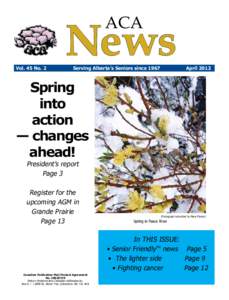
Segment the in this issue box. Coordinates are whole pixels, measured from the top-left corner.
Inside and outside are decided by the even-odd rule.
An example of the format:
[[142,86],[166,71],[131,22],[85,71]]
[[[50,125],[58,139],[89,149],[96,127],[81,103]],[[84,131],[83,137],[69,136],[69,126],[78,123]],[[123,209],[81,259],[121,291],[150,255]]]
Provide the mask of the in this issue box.
[[122,231],[116,230],[103,230],[99,232],[99,284],[214,284],[214,231],[210,230],[186,230],[182,231],[174,230],[148,230],[137,231],[131,230]]

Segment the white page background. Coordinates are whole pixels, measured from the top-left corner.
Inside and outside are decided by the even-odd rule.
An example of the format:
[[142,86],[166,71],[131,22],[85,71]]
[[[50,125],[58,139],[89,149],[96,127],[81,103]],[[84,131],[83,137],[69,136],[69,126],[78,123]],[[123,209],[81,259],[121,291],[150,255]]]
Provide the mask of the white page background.
[[[1,132],[1,187],[0,194],[1,266],[1,299],[63,299],[92,298],[105,299],[127,298],[137,299],[141,297],[167,299],[219,298],[228,299],[228,224],[228,132],[229,109],[228,100],[228,40],[227,35],[228,21],[226,1],[91,1],[67,1],[62,2],[46,1],[33,2],[24,0],[15,2],[9,1],[2,2],[0,11],[1,33],[1,60],[0,64],[1,110],[0,124]],[[94,160],[94,90],[93,85],[95,73],[13,73],[13,64],[31,64],[82,64],[87,63],[100,64],[216,64],[216,73],[199,73],[207,76],[207,115],[208,119],[207,138],[208,170],[207,193],[207,218],[193,221],[189,219],[174,219],[163,225],[137,225],[132,222],[136,215],[116,215],[94,214],[93,180]],[[212,286],[180,285],[98,286],[97,281],[98,264],[97,257],[97,229],[214,229],[216,234],[215,246],[215,273],[216,283]],[[66,113],[75,111],[77,131],[89,131],[90,139],[86,144],[80,143],[78,147],[79,159],[81,163],[80,169],[68,171],[62,182],[40,176],[40,172],[26,167],[30,145],[30,141],[24,142],[17,140],[15,135],[25,131],[31,134],[34,130],[31,121],[33,115],[39,115],[38,95],[31,96],[28,89],[32,80],[43,82],[59,81],[76,84],[76,94],[67,98]],[[124,16],[138,16],[144,28],[144,33],[175,33],[177,53],[170,57],[160,57],[157,53],[145,58],[140,51],[133,57],[129,57],[123,43],[120,56],[114,57],[107,57],[100,52],[98,57],[92,57],[83,48],[79,48],[79,57],[66,57],[70,41],[66,24],[77,24],[87,35],[91,34],[90,24],[100,24],[104,27],[111,16],[115,17]],[[41,226],[37,218],[31,215],[25,201],[31,187],[51,188],[58,185],[62,188],[76,188],[81,202],[80,212],[64,226]],[[14,38],[24,27],[41,24],[57,31],[58,47],[49,50],[49,55],[43,57],[25,56],[22,50],[13,46]],[[21,287],[22,275],[25,272],[88,272],[90,285],[85,287]],[[181,75],[175,72],[161,75]],[[108,33],[101,28],[101,36]],[[126,73],[114,73],[118,76]],[[124,31],[115,30],[116,34]]]

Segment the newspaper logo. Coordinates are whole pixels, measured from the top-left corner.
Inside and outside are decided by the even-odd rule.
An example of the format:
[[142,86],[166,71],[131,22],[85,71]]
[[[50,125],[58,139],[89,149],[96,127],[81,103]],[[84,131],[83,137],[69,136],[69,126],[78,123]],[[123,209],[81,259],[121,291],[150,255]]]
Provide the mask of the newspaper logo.
[[55,37],[55,32],[46,27],[44,27],[40,25],[37,25],[35,26],[28,27],[20,31],[20,32],[16,38],[15,36],[15,46],[20,48],[24,48],[24,53],[30,55],[46,55],[48,54],[48,50],[51,46],[51,49],[57,45],[56,35]]

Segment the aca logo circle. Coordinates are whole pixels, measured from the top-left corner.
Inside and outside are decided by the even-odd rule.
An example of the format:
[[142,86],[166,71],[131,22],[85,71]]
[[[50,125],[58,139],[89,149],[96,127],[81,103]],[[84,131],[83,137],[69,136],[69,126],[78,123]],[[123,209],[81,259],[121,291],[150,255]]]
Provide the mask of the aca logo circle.
[[24,53],[30,55],[47,55],[48,53],[48,48],[52,48],[56,46],[57,42],[55,32],[46,27],[40,25],[36,25],[34,26],[28,27],[20,31],[20,32],[16,38],[15,36],[15,46],[20,48],[24,48]]

